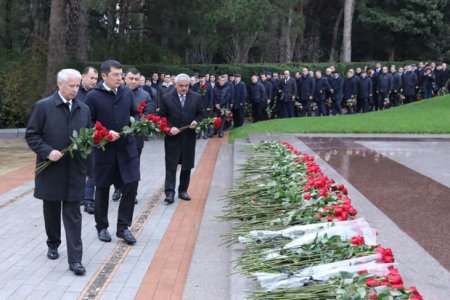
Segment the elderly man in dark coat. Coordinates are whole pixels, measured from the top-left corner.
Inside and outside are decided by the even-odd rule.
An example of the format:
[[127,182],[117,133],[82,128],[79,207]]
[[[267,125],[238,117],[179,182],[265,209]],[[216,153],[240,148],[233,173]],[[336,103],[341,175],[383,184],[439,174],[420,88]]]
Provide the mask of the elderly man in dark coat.
[[243,126],[245,115],[245,111],[248,99],[248,93],[247,86],[241,79],[241,75],[236,73],[235,78],[235,84],[233,92],[234,92],[233,103],[233,120],[235,128]]
[[393,89],[393,79],[392,74],[388,73],[388,69],[385,65],[382,69],[382,73],[378,76],[377,85],[378,91],[377,89],[378,97],[378,108],[379,110],[384,109],[384,99],[389,98],[390,94]]
[[330,86],[332,90],[332,99],[333,103],[332,114],[334,115],[338,114],[342,115],[341,101],[342,103],[343,94],[343,90],[344,80],[337,71],[333,71],[331,79],[330,82]]
[[284,73],[285,78],[281,80],[280,87],[280,99],[282,102],[282,118],[289,118],[294,117],[295,102],[295,98],[297,94],[297,84],[295,79],[290,76],[290,72],[287,70],[285,70]]
[[[171,129],[170,131],[171,135],[165,137],[165,161],[166,167],[165,190],[166,197],[165,201],[168,205],[174,202],[177,165],[181,164],[180,182],[178,188],[178,198],[188,201],[192,199],[187,191],[189,186],[191,169],[194,167],[196,138],[195,129],[198,123],[202,121],[203,117],[203,109],[200,94],[193,91],[189,90],[189,83],[190,79],[187,74],[178,74],[175,80],[175,89],[164,96],[161,102],[160,111],[160,115],[167,118],[168,125]],[[180,132],[180,127],[188,126],[190,127]]]
[[303,68],[302,73],[300,80],[301,89],[300,94],[300,100],[304,108],[307,112],[308,116],[312,116],[311,107],[311,102],[313,99],[315,88],[315,79],[310,76],[308,68]]
[[130,116],[138,118],[139,114],[134,104],[132,90],[128,87],[121,84],[122,66],[118,61],[108,60],[102,63],[100,70],[103,82],[87,94],[86,103],[91,111],[91,119],[92,123],[99,121],[108,129],[113,138],[112,142],[106,144],[105,151],[94,149],[95,161],[95,179],[96,183],[95,202],[95,219],[99,240],[110,243],[111,237],[108,231],[109,224],[108,219],[108,210],[110,186],[114,184],[121,187],[122,195],[119,206],[116,236],[132,246],[137,241],[128,229],[132,222],[138,183],[140,179],[139,162],[139,156],[134,136],[120,137],[119,133],[123,127],[130,124]]
[[81,75],[78,71],[71,69],[63,69],[58,73],[57,80],[59,90],[54,94],[35,103],[31,113],[26,131],[25,138],[29,146],[37,155],[36,164],[49,160],[54,162],[36,176],[34,196],[43,200],[43,209],[48,249],[47,257],[53,260],[59,257],[58,248],[61,243],[61,211],[66,234],[69,269],[77,275],[85,274],[85,269],[81,263],[82,257],[82,249],[81,232],[82,218],[80,210],[80,203],[83,198],[84,194],[87,171],[87,161],[75,152],[73,159],[69,154],[65,155],[60,151],[70,145],[72,132],[90,127],[90,118],[89,108],[83,103],[75,99],[80,85]]
[[412,69],[411,65],[407,65],[406,67],[405,65],[405,71],[402,76],[403,89],[403,93],[405,97],[404,104],[410,103],[415,101],[416,99],[416,87],[418,83],[418,79],[416,73],[412,71]]
[[322,75],[321,71],[316,71],[315,74],[316,77],[315,80],[314,101],[317,103],[318,109],[316,112],[316,116],[322,116],[326,115],[325,97],[326,93],[327,92],[331,89],[328,80],[324,77],[322,77]]

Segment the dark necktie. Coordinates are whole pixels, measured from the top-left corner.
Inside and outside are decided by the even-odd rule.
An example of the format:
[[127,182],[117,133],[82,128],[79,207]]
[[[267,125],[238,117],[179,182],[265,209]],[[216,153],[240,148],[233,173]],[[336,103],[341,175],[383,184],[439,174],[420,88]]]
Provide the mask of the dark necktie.
[[186,96],[182,96],[184,95],[180,96],[180,99],[182,107],[184,107],[185,101]]
[[68,101],[64,104],[66,104],[69,110],[70,113],[72,106],[72,101]]

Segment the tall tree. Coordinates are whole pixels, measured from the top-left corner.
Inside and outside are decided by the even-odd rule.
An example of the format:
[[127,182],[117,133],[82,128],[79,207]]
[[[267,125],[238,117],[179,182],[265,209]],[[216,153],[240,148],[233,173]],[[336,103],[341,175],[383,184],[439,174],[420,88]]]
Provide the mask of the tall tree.
[[355,0],[345,0],[344,5],[344,23],[343,34],[342,57],[342,61],[345,62],[350,62],[352,58],[351,54],[352,48],[352,25],[355,6]]
[[77,37],[77,47],[75,55],[75,58],[78,60],[84,61],[88,60],[89,37],[88,22],[88,14],[86,4],[86,2],[80,1],[78,9],[79,9],[78,16],[78,23],[77,30],[78,28]]
[[66,0],[52,0],[51,3],[50,19],[49,24],[48,52],[47,59],[47,68],[46,72],[47,76],[46,81],[46,89],[45,94],[49,94],[53,92],[55,88],[55,77],[58,69],[66,63],[68,59],[66,45],[66,18],[65,14]]

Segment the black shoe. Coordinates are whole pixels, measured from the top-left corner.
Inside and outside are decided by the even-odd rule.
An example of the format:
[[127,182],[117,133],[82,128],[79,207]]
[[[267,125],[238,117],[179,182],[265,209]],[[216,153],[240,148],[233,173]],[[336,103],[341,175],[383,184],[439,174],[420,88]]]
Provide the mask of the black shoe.
[[121,196],[121,192],[120,189],[115,189],[115,190],[112,196],[112,200],[116,202],[120,200]]
[[218,136],[220,137],[218,138],[223,138],[224,134],[223,132],[219,132]]
[[135,204],[138,204],[138,201],[136,197],[135,202]]
[[117,237],[123,239],[125,243],[129,245],[133,245],[136,243],[136,239],[134,237],[128,229],[126,229],[122,231],[118,231],[116,234]]
[[53,249],[49,248],[48,250],[47,257],[51,260],[55,260],[59,258],[59,256],[58,249]]
[[181,199],[188,201],[192,200],[191,199],[190,195],[186,192],[178,192],[178,197]]
[[89,214],[94,214],[95,208],[94,209],[94,205],[95,204],[91,203],[86,202],[85,204],[84,211],[88,213]]
[[84,275],[86,271],[84,267],[81,263],[77,262],[69,265],[69,270],[74,272],[75,275]]
[[111,236],[106,228],[102,229],[98,232],[98,237],[100,241],[107,242],[111,242]]
[[174,201],[174,194],[172,193],[168,193],[170,194],[166,195],[166,197],[164,201],[168,204],[172,204]]

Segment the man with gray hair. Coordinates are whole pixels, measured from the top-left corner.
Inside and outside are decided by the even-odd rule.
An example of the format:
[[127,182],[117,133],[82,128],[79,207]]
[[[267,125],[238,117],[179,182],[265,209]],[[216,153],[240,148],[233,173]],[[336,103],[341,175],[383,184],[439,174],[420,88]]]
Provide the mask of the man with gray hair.
[[81,224],[82,220],[80,205],[84,195],[87,170],[87,162],[79,153],[75,152],[73,157],[60,151],[71,144],[71,135],[74,130],[78,131],[82,128],[90,128],[90,114],[88,106],[76,99],[80,85],[81,75],[78,71],[71,69],[63,69],[58,73],[57,78],[58,91],[52,95],[39,101],[34,104],[28,123],[25,138],[29,146],[37,154],[36,165],[48,160],[53,161],[51,165],[36,175],[34,197],[43,200],[43,210],[48,249],[47,257],[52,260],[59,258],[58,248],[61,243],[61,212],[65,229],[69,269],[77,275],[85,274],[85,269],[81,263],[82,257]]
[[[165,137],[165,160],[166,170],[165,185],[166,203],[170,204],[174,202],[177,164],[181,164],[180,180],[178,190],[178,198],[188,201],[192,200],[187,191],[189,186],[191,169],[194,167],[196,138],[195,128],[199,122],[203,119],[203,109],[200,94],[193,91],[189,90],[190,82],[190,77],[186,74],[178,74],[175,79],[175,89],[169,92],[164,95],[160,104],[160,116],[167,118],[171,134]],[[182,131],[179,129],[185,126],[189,126],[189,128]]]

